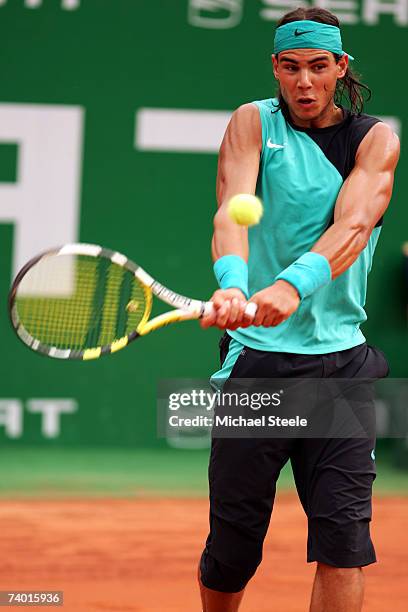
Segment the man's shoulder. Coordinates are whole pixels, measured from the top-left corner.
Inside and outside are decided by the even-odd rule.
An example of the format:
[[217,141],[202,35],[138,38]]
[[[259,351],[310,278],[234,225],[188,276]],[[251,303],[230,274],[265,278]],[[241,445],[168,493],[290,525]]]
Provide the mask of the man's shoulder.
[[261,124],[260,119],[260,114],[255,104],[249,102],[241,105],[233,112],[229,126],[231,128],[235,128],[239,130],[247,130],[252,128],[257,130]]
[[275,111],[279,110],[279,102],[277,98],[267,98],[265,99],[255,100],[251,102],[253,104],[259,107],[265,108],[266,109],[270,111]]
[[357,134],[366,133],[375,125],[382,122],[380,118],[370,115],[363,113],[356,114],[349,111],[348,124],[351,131],[357,133]]
[[280,108],[278,98],[267,98],[265,99],[255,100],[242,105],[238,110],[242,113],[255,115],[259,117],[263,126],[265,127],[280,121],[283,117]]
[[359,150],[366,157],[371,151],[372,154],[378,156],[378,152],[381,151],[381,156],[384,160],[389,155],[391,159],[395,159],[398,160],[400,149],[400,142],[398,136],[390,125],[379,120],[367,133],[365,138],[361,142],[361,146]]
[[374,120],[378,122],[382,120],[381,119],[373,115],[372,115],[362,112],[359,113],[353,112],[349,109],[347,109],[347,111],[349,115],[352,119],[356,121],[365,120]]
[[243,129],[248,129],[252,126],[254,129],[258,129],[262,125],[264,129],[269,126],[271,122],[275,123],[277,119],[277,115],[280,115],[278,103],[277,99],[273,98],[267,98],[269,99],[257,100],[241,104],[233,113],[230,125],[237,126]]
[[282,117],[279,101],[277,98],[265,98],[267,99],[253,100],[252,105],[257,107],[260,115],[268,119],[277,119],[278,117]]
[[392,134],[396,136],[393,126],[379,118],[371,115],[365,114],[360,114],[358,115],[352,115],[351,118],[352,125],[357,131],[362,130],[366,132],[366,134],[369,130],[372,135],[376,135],[377,138]]
[[343,159],[340,172],[345,180],[354,167],[357,159],[357,157],[364,146],[367,150],[372,147],[378,150],[380,148],[386,149],[389,144],[390,140],[398,140],[389,125],[377,117],[366,114],[352,114],[349,110],[347,120],[343,125],[344,129],[340,129],[334,148],[335,149],[333,154],[335,158]]
[[275,98],[265,98],[267,99],[255,100],[241,104],[234,112],[234,115],[248,115],[261,112],[273,113],[279,110],[279,101]]
[[358,113],[360,114],[351,113],[349,109],[347,120],[343,125],[345,129],[344,137],[347,148],[351,148],[352,157],[354,158],[360,144],[367,134],[378,124],[382,124],[381,119],[364,113]]

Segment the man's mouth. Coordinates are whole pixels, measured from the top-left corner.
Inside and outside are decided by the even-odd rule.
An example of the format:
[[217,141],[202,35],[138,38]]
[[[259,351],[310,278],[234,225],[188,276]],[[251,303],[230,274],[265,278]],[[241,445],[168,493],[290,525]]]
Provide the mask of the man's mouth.
[[298,98],[297,102],[303,106],[307,107],[308,106],[314,103],[316,101],[312,98],[308,97],[300,97],[302,98]]

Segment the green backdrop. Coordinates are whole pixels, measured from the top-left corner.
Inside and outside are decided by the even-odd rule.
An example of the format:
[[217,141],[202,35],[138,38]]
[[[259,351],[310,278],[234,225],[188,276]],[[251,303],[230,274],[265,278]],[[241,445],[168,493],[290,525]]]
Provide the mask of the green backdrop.
[[[1,349],[0,436],[4,443],[87,444],[155,446],[166,444],[155,437],[155,401],[157,378],[207,377],[217,366],[217,330],[203,331],[194,323],[169,327],[108,358],[83,364],[47,360],[29,351],[14,336],[7,319],[6,298],[14,265],[13,246],[18,225],[9,217],[8,190],[24,179],[18,171],[25,155],[24,141],[6,136],[8,116],[2,109],[76,107],[82,114],[77,202],[79,214],[75,238],[117,249],[132,258],[173,289],[192,296],[207,298],[215,288],[210,257],[210,242],[215,200],[216,154],[212,151],[177,150],[177,142],[168,147],[142,147],[135,138],[140,108],[229,112],[242,103],[274,94],[270,63],[275,15],[285,12],[278,1],[247,1],[129,0],[35,1],[11,0],[0,3],[1,76],[0,121],[0,327]],[[367,113],[393,117],[399,121],[403,138],[408,112],[406,104],[408,87],[402,72],[401,55],[406,47],[408,19],[403,1],[389,3],[389,14],[379,14],[378,2],[358,2],[344,15],[344,45],[356,58],[355,65],[374,92]],[[370,343],[376,344],[388,354],[394,376],[408,375],[406,356],[407,328],[400,244],[408,238],[406,201],[408,196],[407,155],[403,148],[393,200],[386,218],[369,283],[368,310],[369,320],[363,329]],[[53,398],[59,407],[69,406],[59,421],[41,415],[42,400]],[[39,218],[29,226],[32,234],[45,227],[51,245],[56,225]]]

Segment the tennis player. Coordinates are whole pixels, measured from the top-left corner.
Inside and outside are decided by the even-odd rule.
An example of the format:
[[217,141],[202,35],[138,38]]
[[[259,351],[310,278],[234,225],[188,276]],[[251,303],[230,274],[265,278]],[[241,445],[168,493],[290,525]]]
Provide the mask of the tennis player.
[[[338,18],[326,10],[300,8],[285,15],[278,24],[274,40],[273,70],[280,87],[276,98],[244,104],[232,116],[220,149],[217,193],[219,207],[214,219],[213,253],[215,274],[220,287],[212,297],[217,313],[201,321],[204,328],[213,325],[228,330],[221,342],[222,369],[215,378],[293,377],[378,378],[388,375],[388,365],[381,351],[367,344],[359,326],[367,319],[364,310],[367,281],[384,214],[391,198],[394,173],[399,155],[399,141],[388,125],[362,112],[367,87],[358,81],[350,68],[351,56],[343,50]],[[210,531],[198,569],[203,612],[232,612],[238,610],[246,586],[261,561],[263,542],[271,516],[277,478],[286,461],[291,461],[298,494],[308,520],[307,562],[317,562],[310,612],[358,612],[362,609],[364,585],[362,567],[377,561],[370,534],[372,484],[375,477],[373,437],[340,439],[213,439],[210,463]],[[233,223],[226,212],[226,202],[237,193],[255,193],[265,202],[262,223],[248,230]],[[248,299],[259,307],[253,321],[243,312]],[[341,106],[342,93],[347,95],[349,108]]]

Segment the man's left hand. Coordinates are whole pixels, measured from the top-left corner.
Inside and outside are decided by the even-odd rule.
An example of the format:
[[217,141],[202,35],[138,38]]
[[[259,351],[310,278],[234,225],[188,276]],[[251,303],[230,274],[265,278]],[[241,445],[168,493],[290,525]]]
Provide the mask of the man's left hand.
[[252,325],[268,327],[278,325],[290,317],[297,309],[300,303],[300,298],[296,289],[289,283],[283,280],[278,280],[272,285],[258,292],[251,297],[250,302],[256,303],[258,308]]

